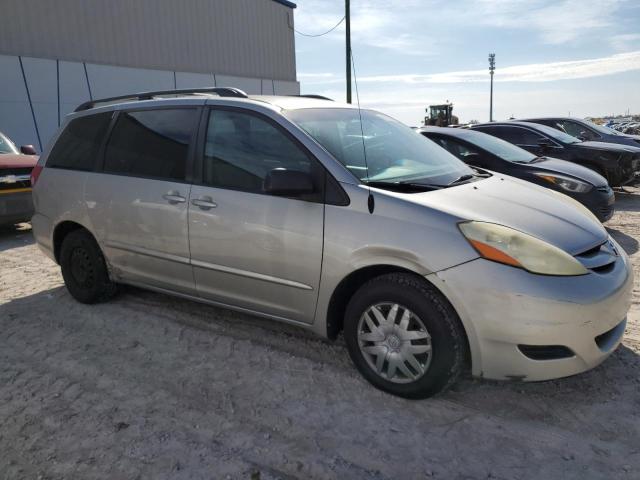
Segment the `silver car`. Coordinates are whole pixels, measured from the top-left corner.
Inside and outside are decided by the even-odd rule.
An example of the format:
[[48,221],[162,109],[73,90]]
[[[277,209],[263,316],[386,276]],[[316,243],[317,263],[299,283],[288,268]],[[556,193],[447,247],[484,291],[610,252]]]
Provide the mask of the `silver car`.
[[615,350],[623,336],[633,280],[628,256],[587,209],[564,195],[504,175],[470,167],[409,128],[380,113],[318,98],[251,96],[231,88],[154,92],[86,103],[70,115],[34,171],[34,234],[41,249],[60,266],[69,293],[80,302],[94,303],[110,299],[124,283],[297,325],[332,339],[342,333],[353,362],[364,377],[376,387],[403,397],[428,397],[450,386],[465,368],[482,378],[533,381],[572,375],[596,366]]

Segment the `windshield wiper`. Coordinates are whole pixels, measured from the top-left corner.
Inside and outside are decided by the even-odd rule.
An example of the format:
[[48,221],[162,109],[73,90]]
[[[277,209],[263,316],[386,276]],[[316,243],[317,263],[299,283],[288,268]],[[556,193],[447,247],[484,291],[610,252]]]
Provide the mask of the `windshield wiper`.
[[407,181],[363,181],[368,186],[376,188],[386,188],[401,191],[413,191],[436,190],[441,189],[446,187],[446,185],[422,183]]
[[448,187],[457,185],[468,182],[470,180],[477,178],[488,178],[492,176],[491,173],[485,171],[475,167],[471,167],[477,172],[474,174],[465,174],[459,177],[446,185]]
[[472,174],[464,174],[451,182],[447,184],[447,186],[451,186],[468,181],[476,177],[476,175]]

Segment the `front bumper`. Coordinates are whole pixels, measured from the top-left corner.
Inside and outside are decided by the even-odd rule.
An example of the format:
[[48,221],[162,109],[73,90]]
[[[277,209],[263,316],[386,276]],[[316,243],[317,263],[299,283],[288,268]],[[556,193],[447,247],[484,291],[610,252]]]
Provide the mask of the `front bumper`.
[[28,221],[33,214],[34,210],[31,189],[24,189],[19,189],[2,191],[4,190],[0,190],[0,225],[8,225]]
[[[624,332],[624,324],[631,301],[633,276],[626,253],[621,253],[610,271],[574,277],[561,277],[534,275],[523,270],[479,259],[427,276],[449,299],[458,313],[466,329],[471,351],[473,374],[484,378],[532,381],[545,380],[573,375],[593,368],[606,359],[618,347]],[[563,358],[535,360],[525,355],[518,345],[535,346],[562,346],[568,348],[573,355]]]
[[558,190],[562,193],[568,194],[577,201],[581,203],[586,207],[603,223],[611,219],[614,214],[615,208],[615,196],[613,191],[608,185],[604,187],[594,187],[591,191],[584,193],[569,193]]

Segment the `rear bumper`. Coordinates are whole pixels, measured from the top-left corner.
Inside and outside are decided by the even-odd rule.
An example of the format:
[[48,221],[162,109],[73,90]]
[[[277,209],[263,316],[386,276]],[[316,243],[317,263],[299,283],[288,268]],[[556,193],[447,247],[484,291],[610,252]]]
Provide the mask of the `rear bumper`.
[[[633,276],[626,254],[622,254],[607,274],[592,273],[577,277],[558,277],[534,275],[519,269],[480,259],[428,276],[432,281],[449,299],[463,321],[469,340],[472,358],[472,370],[474,375],[492,379],[514,379],[528,381],[546,380],[573,375],[593,368],[606,359],[617,347],[622,340],[627,312],[630,306]],[[555,355],[533,358],[529,350],[520,346],[537,347],[538,351],[555,352],[559,346],[569,350],[569,355],[559,356]]]
[[31,189],[18,189],[15,191],[10,191],[4,192],[0,189],[0,225],[8,225],[25,221],[29,221],[34,211]]
[[636,183],[640,178],[640,157],[638,158],[634,158],[631,162],[621,169],[619,182],[619,186],[632,185]]
[[32,227],[32,231],[36,242],[41,251],[54,261],[56,261],[53,246],[53,234],[51,221],[45,216],[36,212],[31,219]]

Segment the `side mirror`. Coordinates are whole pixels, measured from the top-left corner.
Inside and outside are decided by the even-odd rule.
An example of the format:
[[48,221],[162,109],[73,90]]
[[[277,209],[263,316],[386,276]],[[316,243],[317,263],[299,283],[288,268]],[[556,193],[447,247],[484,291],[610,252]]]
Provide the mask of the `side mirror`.
[[305,172],[283,169],[285,168],[277,168],[268,172],[263,184],[263,191],[272,195],[293,196],[314,193],[314,188],[311,175]]
[[22,145],[20,148],[20,152],[23,154],[28,155],[37,155],[37,152],[33,145]]
[[551,142],[547,140],[541,140],[538,142],[538,146],[544,151],[548,150],[549,149],[553,146]]
[[581,131],[578,136],[577,138],[582,141],[586,141],[589,140],[589,136],[587,131]]

